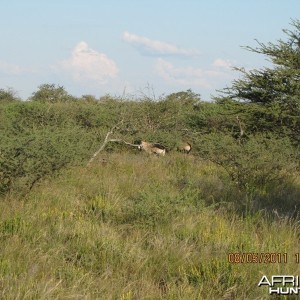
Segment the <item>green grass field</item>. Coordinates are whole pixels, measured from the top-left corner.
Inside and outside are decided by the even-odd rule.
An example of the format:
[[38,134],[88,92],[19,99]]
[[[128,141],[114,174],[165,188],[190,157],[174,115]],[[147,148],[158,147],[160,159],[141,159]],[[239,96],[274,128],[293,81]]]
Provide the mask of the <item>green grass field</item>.
[[[75,167],[65,170],[52,179],[44,180],[23,197],[9,193],[0,202],[0,299],[7,299],[216,299],[268,299],[267,287],[256,287],[262,275],[288,274],[299,275],[300,267],[295,255],[300,252],[299,233],[299,223],[291,218],[271,211],[261,210],[243,215],[232,209],[230,199],[238,200],[239,192],[222,168],[193,156],[172,153],[165,157],[149,157],[140,153],[106,153],[100,155],[90,167]],[[287,253],[287,262],[229,263],[228,259],[229,253]]]

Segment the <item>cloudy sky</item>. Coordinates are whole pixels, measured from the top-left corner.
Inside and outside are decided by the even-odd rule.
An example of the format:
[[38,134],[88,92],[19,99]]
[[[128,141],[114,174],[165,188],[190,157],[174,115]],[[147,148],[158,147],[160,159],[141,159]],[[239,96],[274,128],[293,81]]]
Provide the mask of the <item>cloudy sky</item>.
[[200,94],[204,100],[210,100],[211,95],[217,95],[216,90],[230,85],[231,81],[240,75],[231,67],[259,68],[268,64],[264,57],[245,51],[241,46],[256,46],[255,38],[264,43],[286,37],[281,30],[285,28],[291,29],[291,19],[299,19],[300,5],[299,0],[133,0],[0,0],[0,35],[1,39],[0,56],[0,89],[13,88],[22,99],[26,99],[44,83],[62,85],[71,94],[77,96],[89,94],[99,97],[106,94],[115,95],[135,95],[144,94],[157,97],[164,94],[190,89]]

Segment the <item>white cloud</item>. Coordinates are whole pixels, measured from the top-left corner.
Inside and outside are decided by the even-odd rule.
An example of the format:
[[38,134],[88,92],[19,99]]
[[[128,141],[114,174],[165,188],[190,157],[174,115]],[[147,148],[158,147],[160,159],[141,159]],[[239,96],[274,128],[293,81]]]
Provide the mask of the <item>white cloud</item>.
[[73,79],[77,81],[92,81],[101,84],[105,84],[110,79],[116,77],[118,73],[118,69],[115,62],[107,57],[104,53],[97,52],[97,51],[90,48],[86,42],[82,41],[77,44],[73,50],[70,58],[66,60],[61,63],[61,67],[72,75]]
[[206,75],[205,71],[199,68],[187,67],[180,68],[175,66],[171,63],[163,59],[159,58],[156,63],[155,68],[157,74],[169,83],[173,84],[177,84],[185,86],[196,86],[206,88],[211,88],[211,86]]
[[157,40],[153,40],[146,37],[136,35],[132,33],[128,33],[127,31],[123,33],[123,40],[134,45],[138,47],[141,52],[149,55],[169,55],[190,56],[188,57],[194,56],[198,56],[199,54],[200,53],[196,50],[191,50],[178,47],[178,46],[161,41]]
[[[172,63],[161,58],[159,58],[155,65],[155,69],[156,73],[168,83],[171,84],[184,86],[191,87],[198,87],[206,89],[213,89],[220,80],[228,79],[231,77],[228,69],[216,69],[218,64],[213,63],[211,68],[205,69],[197,68],[188,66],[186,67],[175,67]],[[220,67],[226,67],[221,65]]]
[[228,60],[226,60],[218,58],[219,59],[215,59],[213,63],[213,66],[219,68],[228,68],[226,69],[232,68],[232,63]]
[[28,68],[22,67],[16,64],[11,64],[4,61],[0,61],[0,72],[9,75],[20,75],[26,73],[35,73],[36,71],[32,69]]

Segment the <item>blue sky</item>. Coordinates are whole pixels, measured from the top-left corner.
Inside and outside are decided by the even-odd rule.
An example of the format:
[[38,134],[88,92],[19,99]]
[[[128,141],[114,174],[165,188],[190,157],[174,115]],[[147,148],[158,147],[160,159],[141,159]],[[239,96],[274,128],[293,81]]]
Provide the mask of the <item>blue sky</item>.
[[1,39],[0,56],[0,89],[13,88],[22,99],[26,99],[42,84],[47,83],[61,85],[71,94],[77,96],[89,94],[99,97],[106,94],[115,95],[145,95],[158,97],[162,95],[189,89],[200,94],[204,100],[210,100],[211,95],[216,95],[216,89],[221,89],[229,85],[234,78],[238,78],[239,74],[231,69],[234,65],[248,69],[259,68],[268,64],[265,58],[242,49],[241,46],[256,46],[255,38],[264,43],[273,42],[285,36],[281,30],[285,28],[292,29],[290,24],[292,19],[299,19],[300,7],[300,0],[136,0],[25,0],[0,0],[0,35]]

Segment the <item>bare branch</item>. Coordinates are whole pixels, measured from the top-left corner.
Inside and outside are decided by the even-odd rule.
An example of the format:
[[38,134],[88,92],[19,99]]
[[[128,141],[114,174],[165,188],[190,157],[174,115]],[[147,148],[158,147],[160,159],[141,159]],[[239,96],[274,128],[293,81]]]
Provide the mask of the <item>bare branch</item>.
[[123,142],[127,145],[129,145],[134,147],[138,147],[141,145],[139,144],[134,144],[127,142],[123,140]]
[[119,123],[114,126],[106,135],[103,143],[100,147],[93,155],[87,164],[87,167],[91,164],[100,152],[103,151],[106,146],[109,142],[114,142],[123,143],[134,147],[138,147],[141,145],[137,144],[133,144],[125,141],[121,139],[111,139],[109,138],[115,131],[119,129],[119,126],[123,124],[123,118]]
[[123,140],[111,139],[109,139],[109,136],[115,132],[115,130],[119,129],[119,125],[123,124],[123,119],[119,122],[107,133],[103,143],[99,149],[95,152],[87,164],[87,166],[89,166],[100,152],[104,149],[108,142],[119,142]]
[[109,137],[113,132],[112,130],[107,133],[104,141],[100,148],[95,152],[87,164],[87,166],[89,166],[100,152],[104,149],[106,145],[109,141],[108,137],[109,139]]

